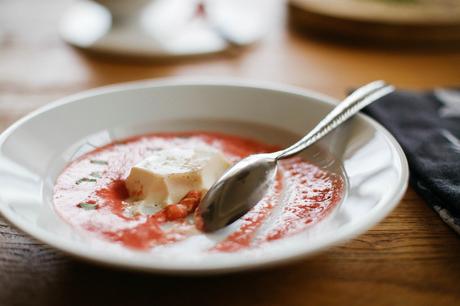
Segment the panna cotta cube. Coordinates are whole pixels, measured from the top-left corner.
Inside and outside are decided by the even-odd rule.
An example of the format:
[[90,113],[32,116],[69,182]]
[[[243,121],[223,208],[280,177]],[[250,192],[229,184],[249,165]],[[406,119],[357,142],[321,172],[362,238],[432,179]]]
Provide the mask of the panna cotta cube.
[[212,185],[225,171],[229,166],[223,155],[217,150],[211,147],[203,145],[197,148],[179,148],[165,149],[156,151],[150,156],[133,167],[126,181],[126,186],[129,192],[131,199],[135,201],[143,201],[145,205],[164,206],[170,204],[178,203],[189,191],[202,191],[206,192]]

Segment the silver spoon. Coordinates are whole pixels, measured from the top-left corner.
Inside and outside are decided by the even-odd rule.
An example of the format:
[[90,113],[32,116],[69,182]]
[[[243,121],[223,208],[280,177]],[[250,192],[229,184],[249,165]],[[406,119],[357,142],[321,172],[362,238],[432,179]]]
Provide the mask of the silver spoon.
[[307,135],[291,146],[283,150],[271,153],[254,154],[247,157],[238,162],[228,170],[224,174],[209,190],[200,204],[197,211],[202,223],[202,229],[207,232],[211,232],[226,226],[240,217],[260,201],[273,181],[276,171],[278,161],[293,156],[304,150],[350,118],[366,106],[393,91],[394,87],[382,81],[374,81],[356,90],[339,104],[310,131]]

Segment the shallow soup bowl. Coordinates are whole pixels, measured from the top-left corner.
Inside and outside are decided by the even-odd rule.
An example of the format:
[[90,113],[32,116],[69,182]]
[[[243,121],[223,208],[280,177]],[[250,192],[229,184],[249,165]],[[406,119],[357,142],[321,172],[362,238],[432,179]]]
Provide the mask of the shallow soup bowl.
[[[58,216],[53,207],[53,187],[57,177],[69,162],[97,147],[135,135],[165,131],[218,131],[252,138],[268,143],[287,146],[303,135],[334,107],[336,100],[320,94],[288,86],[229,79],[214,80],[166,79],[109,86],[74,95],[52,103],[28,115],[11,126],[0,137],[0,211],[9,222],[36,239],[73,256],[93,262],[112,266],[166,274],[216,274],[271,266],[289,262],[309,256],[362,234],[389,214],[402,197],[407,186],[408,174],[407,162],[399,145],[383,127],[365,115],[358,115],[323,141],[303,153],[304,157],[320,167],[340,175],[345,183],[345,194],[342,201],[327,218],[298,234],[265,244],[257,248],[226,254],[206,254],[193,252],[193,241],[173,250],[159,249],[152,252],[136,251],[86,235],[75,230]],[[208,239],[219,239],[220,233],[211,233]]]

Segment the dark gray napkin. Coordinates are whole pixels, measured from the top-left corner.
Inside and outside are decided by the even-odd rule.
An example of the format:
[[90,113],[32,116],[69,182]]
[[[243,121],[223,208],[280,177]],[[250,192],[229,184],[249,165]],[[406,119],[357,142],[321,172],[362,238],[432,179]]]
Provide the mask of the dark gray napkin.
[[411,186],[425,199],[447,224],[460,234],[460,91],[449,89],[438,89],[428,92],[422,92],[396,91],[384,97],[377,102],[367,107],[364,111],[387,128],[399,142],[406,154],[411,172],[410,177]]

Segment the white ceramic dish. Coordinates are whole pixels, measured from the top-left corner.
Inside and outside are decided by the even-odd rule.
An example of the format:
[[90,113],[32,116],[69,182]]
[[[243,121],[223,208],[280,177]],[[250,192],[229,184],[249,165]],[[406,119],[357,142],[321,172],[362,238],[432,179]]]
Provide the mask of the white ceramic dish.
[[397,142],[383,127],[364,115],[357,116],[349,124],[322,144],[327,147],[329,141],[339,145],[331,147],[332,154],[318,154],[318,148],[305,153],[317,163],[333,171],[345,170],[347,181],[347,197],[330,217],[303,233],[268,244],[258,249],[229,254],[213,254],[206,256],[195,256],[182,251],[148,253],[132,251],[113,244],[93,239],[72,229],[55,214],[52,202],[52,189],[56,178],[69,161],[96,146],[137,134],[162,130],[218,130],[255,138],[268,142],[287,145],[310,129],[336,103],[333,99],[311,92],[287,86],[232,80],[183,80],[150,81],[117,85],[93,90],[62,99],[32,113],[15,123],[0,136],[0,212],[15,226],[39,240],[74,256],[103,264],[154,272],[176,274],[200,274],[221,273],[275,265],[308,256],[362,234],[381,220],[397,205],[407,187],[408,169],[405,157]]
[[240,0],[227,1],[215,0],[206,4],[206,18],[197,18],[197,1],[169,0],[132,0],[128,2],[123,0],[107,0],[89,1],[74,1],[62,17],[59,28],[61,37],[67,42],[76,47],[93,51],[118,55],[163,58],[173,58],[204,55],[221,52],[231,49],[237,46],[245,46],[254,43],[262,38],[268,30],[268,21],[272,20],[274,14],[281,5],[279,0],[254,0],[250,1]]

